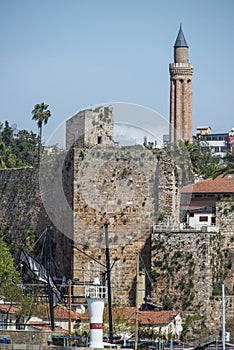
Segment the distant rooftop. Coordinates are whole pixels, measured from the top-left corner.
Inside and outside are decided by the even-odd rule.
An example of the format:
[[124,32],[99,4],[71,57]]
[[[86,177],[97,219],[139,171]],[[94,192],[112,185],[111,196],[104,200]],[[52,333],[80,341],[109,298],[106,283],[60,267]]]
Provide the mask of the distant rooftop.
[[224,177],[221,175],[214,179],[208,179],[194,184],[188,185],[182,188],[182,193],[234,193],[234,175],[231,175],[231,174]]

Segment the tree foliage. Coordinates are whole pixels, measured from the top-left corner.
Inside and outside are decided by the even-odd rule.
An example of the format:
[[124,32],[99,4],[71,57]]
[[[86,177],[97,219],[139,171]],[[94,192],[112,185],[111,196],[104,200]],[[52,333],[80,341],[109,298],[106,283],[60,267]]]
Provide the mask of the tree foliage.
[[194,174],[202,175],[205,179],[211,177],[218,166],[219,160],[212,152],[211,148],[206,142],[202,141],[198,141],[195,143],[190,143],[187,141],[179,141],[178,144],[174,144],[170,146],[168,150],[169,154],[174,160],[177,166],[182,172],[182,185],[185,185],[189,183],[193,182],[193,178]]
[[48,109],[49,105],[48,105],[43,102],[39,104],[36,104],[33,110],[32,111],[33,116],[32,119],[36,121],[38,126],[38,135],[39,139],[38,150],[38,164],[40,161],[41,150],[42,144],[42,128],[43,124],[47,124],[48,120],[51,115],[50,109],[49,111]]
[[215,178],[220,175],[225,176],[229,174],[234,174],[234,147],[231,151],[227,152],[227,155],[225,161],[218,166],[213,173],[213,178]]
[[34,300],[35,296],[24,293],[23,287],[21,283],[20,273],[16,268],[14,264],[14,259],[7,245],[2,237],[0,237],[0,249],[1,253],[0,258],[0,298],[9,304],[9,307],[14,304],[18,309],[18,317],[25,316],[31,317],[30,316],[36,313],[38,307]]
[[17,288],[17,284],[21,283],[20,282],[20,278],[19,274],[14,265],[14,260],[7,245],[4,241],[2,237],[0,237],[0,252],[1,250],[0,259],[0,297],[2,298],[6,298],[15,299],[14,296]]
[[167,150],[167,151],[169,155],[174,161],[177,168],[180,172],[181,183],[183,187],[189,183],[192,183],[194,178],[193,169],[190,154],[187,148],[187,143],[182,141],[179,141],[179,143],[170,145],[170,146]]
[[205,179],[211,177],[218,166],[219,162],[219,158],[215,155],[214,154],[212,149],[206,141],[196,140],[196,143],[187,145],[189,153],[190,153],[194,171],[199,175],[203,175]]
[[5,121],[5,123],[0,125],[0,168],[13,168],[27,166],[33,166],[37,158],[37,149],[38,139],[36,135],[32,131],[22,130],[16,131],[16,129],[10,125],[8,121]]

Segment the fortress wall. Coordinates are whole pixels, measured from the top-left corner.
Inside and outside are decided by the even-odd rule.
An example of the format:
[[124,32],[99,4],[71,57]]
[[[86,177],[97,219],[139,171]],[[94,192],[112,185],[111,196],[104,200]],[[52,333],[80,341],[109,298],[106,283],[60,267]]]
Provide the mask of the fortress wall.
[[[196,232],[192,233],[184,232],[171,232],[167,233],[157,233],[152,235],[152,245],[151,254],[153,289],[152,298],[158,304],[171,305],[174,309],[182,310],[186,314],[198,314],[203,315],[208,326],[216,330],[220,330],[221,308],[221,284],[224,283],[228,294],[228,300],[233,300],[234,282],[233,283],[234,271],[234,249],[233,234],[208,233]],[[227,317],[234,317],[233,301],[226,304],[226,311]]]
[[[150,236],[153,227],[160,217],[162,224],[166,225],[170,221],[171,226],[178,230],[179,222],[179,199],[178,180],[175,174],[173,163],[169,160],[164,151],[154,151],[146,150],[141,147],[130,147],[122,148],[98,146],[87,151],[76,149],[74,160],[74,245],[79,249],[84,249],[88,255],[105,262],[105,254],[104,223],[109,222],[108,230],[112,262],[117,257],[112,273],[113,293],[114,300],[118,303],[127,305],[129,303],[134,304],[136,265],[136,253],[140,251],[149,271],[150,267]],[[74,279],[91,283],[98,272],[98,264],[91,260],[75,248],[74,253]],[[81,161],[81,151],[83,155]]]
[[[64,231],[54,227],[42,202],[37,170],[30,168],[0,170],[0,189],[1,193],[0,210],[0,226],[7,238],[11,237],[15,245],[12,250],[26,245],[40,235],[47,226],[51,224],[54,235],[54,247],[55,263],[60,274],[79,282],[93,282],[94,277],[106,268],[99,266],[98,261],[105,265],[104,223],[108,221],[111,263],[114,263],[112,271],[112,291],[114,304],[134,306],[135,300],[136,255],[139,251],[144,264],[140,261],[140,271],[144,268],[151,272],[152,286],[147,279],[147,294],[152,293],[152,301],[162,305],[168,296],[174,307],[187,313],[202,313],[211,326],[218,329],[221,312],[220,293],[220,283],[223,279],[228,291],[227,316],[233,318],[234,262],[233,216],[232,203],[220,203],[217,212],[217,220],[221,229],[221,234],[200,232],[192,233],[178,232],[179,212],[179,195],[178,180],[173,164],[162,150],[154,152],[140,148],[129,148],[99,147],[92,150],[74,149],[65,158],[57,159],[44,176],[50,177],[55,186],[48,182],[43,190],[48,194],[53,207],[56,203],[57,175],[58,164],[62,163],[62,187],[71,211],[68,216],[62,204],[57,202],[58,217],[68,230]],[[167,233],[158,231],[152,235],[152,226],[157,223],[157,229],[170,225],[175,229]],[[74,294],[79,293],[75,286]]]
[[222,234],[225,233],[232,233],[234,236],[234,201],[230,202],[226,201],[228,202],[219,202],[216,208],[216,222],[219,227]]
[[33,242],[33,236],[35,235],[35,231],[39,231],[44,228],[45,223],[39,214],[41,210],[41,200],[38,189],[39,188],[38,181],[38,172],[32,168],[22,168],[18,169],[8,169],[0,170],[0,191],[1,195],[0,206],[0,225],[1,231],[13,241],[16,249],[17,248],[27,245],[28,240]]
[[[0,170],[0,191],[1,195],[0,206],[0,229],[4,236],[4,240],[8,243],[11,250],[15,255],[16,260],[18,261],[20,249],[22,248],[30,251],[35,256],[40,253],[43,245],[43,237],[38,241],[39,238],[49,225],[52,229],[53,251],[55,262],[57,269],[56,273],[61,275],[66,274],[71,275],[71,264],[72,258],[71,243],[69,239],[65,236],[54,226],[42,201],[42,192],[39,183],[38,169],[27,167],[16,169],[4,169]],[[48,192],[49,195],[53,196],[52,192]],[[36,246],[33,245],[37,242]]]

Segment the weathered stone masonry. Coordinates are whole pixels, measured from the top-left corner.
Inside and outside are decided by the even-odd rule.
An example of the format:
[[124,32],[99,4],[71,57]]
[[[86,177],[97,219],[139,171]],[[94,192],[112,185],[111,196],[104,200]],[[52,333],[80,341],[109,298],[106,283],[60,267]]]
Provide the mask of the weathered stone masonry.
[[[74,244],[83,244],[87,252],[103,262],[105,258],[104,249],[104,237],[103,226],[105,222],[109,222],[109,235],[112,258],[119,258],[113,267],[112,279],[115,301],[120,304],[135,304],[133,283],[136,273],[136,253],[142,251],[146,265],[150,270],[150,251],[149,238],[154,224],[158,222],[159,216],[164,224],[170,223],[173,228],[178,230],[179,216],[179,197],[178,180],[175,174],[176,172],[173,164],[162,150],[149,151],[139,147],[130,147],[122,148],[107,146],[98,146],[90,150],[75,149],[74,168]],[[86,276],[86,281],[92,282],[95,275],[95,267],[83,254],[74,249],[74,278],[81,280]],[[84,153],[81,161],[80,152]]]
[[[68,154],[63,167],[63,187],[69,204],[73,210],[74,248],[71,239],[54,228],[55,240],[55,261],[60,276],[65,275],[81,282],[91,282],[99,270],[99,265],[75,248],[77,247],[103,263],[105,259],[103,223],[108,220],[112,262],[118,257],[112,271],[113,301],[117,304],[135,304],[136,253],[140,252],[148,271],[152,271],[153,286],[147,286],[147,293],[151,292],[154,301],[161,304],[166,296],[172,300],[174,307],[187,312],[203,314],[209,325],[218,329],[221,312],[221,301],[219,295],[212,295],[223,278],[226,286],[232,294],[234,279],[234,258],[233,203],[220,203],[217,212],[217,219],[222,233],[178,233],[179,198],[178,179],[172,162],[163,151],[151,151],[142,149],[106,147],[97,146],[91,150],[76,148]],[[0,170],[0,184],[1,188],[0,215],[1,230],[9,237],[14,237],[15,248],[27,245],[28,240],[34,240],[33,235],[39,236],[48,224],[53,226],[42,204],[37,171],[31,168]],[[227,315],[231,317],[234,313],[233,298],[227,295]],[[167,227],[168,233],[162,231],[151,235],[153,223],[160,223],[163,228]],[[51,191],[52,202],[57,194]],[[51,173],[54,177],[55,165]],[[174,226],[174,231],[169,229]],[[160,230],[159,224],[156,229]]]
[[52,223],[43,205],[39,185],[38,169],[30,168],[22,168],[18,169],[12,169],[0,170],[0,191],[1,195],[0,206],[0,228],[6,241],[11,243],[10,247],[12,252],[14,252],[18,263],[19,253],[21,248],[31,249],[34,248],[33,253],[41,255],[40,251],[43,241],[38,241],[36,247],[34,244],[49,225],[52,229],[54,245],[54,256],[57,269],[56,273],[61,278],[64,274],[71,278],[71,261],[72,259],[71,240],[62,234]]

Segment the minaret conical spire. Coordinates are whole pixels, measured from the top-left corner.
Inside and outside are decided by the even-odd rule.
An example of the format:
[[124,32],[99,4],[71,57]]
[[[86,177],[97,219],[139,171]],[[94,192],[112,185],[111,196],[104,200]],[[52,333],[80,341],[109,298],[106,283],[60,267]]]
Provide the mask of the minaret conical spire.
[[182,28],[182,24],[181,22],[179,32],[176,40],[174,46],[174,48],[179,47],[187,47],[187,48],[189,47],[186,41]]

